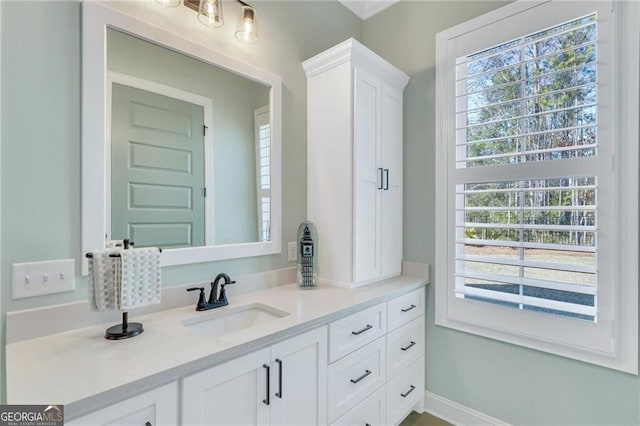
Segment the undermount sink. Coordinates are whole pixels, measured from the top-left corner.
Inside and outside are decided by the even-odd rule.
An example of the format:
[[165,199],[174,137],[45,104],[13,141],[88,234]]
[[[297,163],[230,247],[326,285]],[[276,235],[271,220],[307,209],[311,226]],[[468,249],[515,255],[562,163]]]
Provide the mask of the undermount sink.
[[210,311],[188,319],[182,322],[184,326],[193,331],[208,336],[215,336],[234,332],[265,324],[266,323],[289,315],[289,313],[260,303],[253,303],[246,306],[218,308],[219,310]]

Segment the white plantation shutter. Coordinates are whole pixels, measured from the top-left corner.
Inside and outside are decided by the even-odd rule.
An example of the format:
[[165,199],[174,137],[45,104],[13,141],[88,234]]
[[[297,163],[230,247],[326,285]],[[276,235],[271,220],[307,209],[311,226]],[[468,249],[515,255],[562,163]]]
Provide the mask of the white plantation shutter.
[[[519,308],[596,321],[597,276],[595,263],[597,234],[597,179],[591,158],[597,155],[598,126],[597,117],[597,15],[593,13],[532,34],[528,34],[486,50],[456,58],[456,171],[458,183],[456,187],[456,292],[457,296]],[[518,179],[514,169],[501,172],[503,180],[494,180],[494,168],[533,162],[528,179]],[[584,173],[578,176],[561,176],[568,164]]]
[[488,50],[458,58],[456,72],[458,79],[456,83],[456,131],[458,151],[457,167],[470,167],[486,165],[507,164],[594,155],[596,151],[597,63],[597,29],[596,14],[592,15],[508,42]]
[[437,34],[436,259],[436,324],[628,371],[637,371],[637,217],[629,221],[629,209],[637,213],[638,76],[629,70],[638,63],[638,5],[626,2],[550,2],[517,2]]
[[271,240],[271,142],[271,135],[270,116],[268,107],[264,107],[255,111],[256,158],[256,176],[258,215],[258,229],[259,241],[267,241]]

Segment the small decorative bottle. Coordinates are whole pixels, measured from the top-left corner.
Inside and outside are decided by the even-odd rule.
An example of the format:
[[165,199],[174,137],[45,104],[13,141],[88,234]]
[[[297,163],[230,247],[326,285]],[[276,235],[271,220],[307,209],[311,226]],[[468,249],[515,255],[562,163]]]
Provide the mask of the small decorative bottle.
[[317,287],[317,234],[315,226],[311,221],[303,221],[299,227],[297,237],[298,248],[297,271],[297,279],[298,287],[302,289],[308,289]]

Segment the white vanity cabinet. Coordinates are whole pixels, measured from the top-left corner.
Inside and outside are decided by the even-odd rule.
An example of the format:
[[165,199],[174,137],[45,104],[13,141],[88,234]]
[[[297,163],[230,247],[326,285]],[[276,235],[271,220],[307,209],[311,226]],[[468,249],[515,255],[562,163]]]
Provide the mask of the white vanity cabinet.
[[405,294],[387,302],[387,323],[388,333],[386,337],[387,361],[386,410],[386,425],[396,425],[414,409],[422,410],[424,401],[425,347],[424,339],[425,333],[425,290],[422,288]]
[[[376,415],[363,406],[384,405],[384,395],[379,395],[376,401],[369,401],[374,393],[384,388],[386,380],[386,352],[385,337],[387,329],[387,303],[381,303],[337,320],[329,324],[329,357],[328,380],[329,424],[343,424],[355,421],[365,420],[363,424],[383,424],[385,419],[379,410]],[[377,418],[383,421],[371,423]]]
[[[139,316],[147,331],[138,337],[119,342],[103,340],[104,324],[31,337],[28,325],[50,316],[77,318],[77,307],[59,306],[40,312],[28,311],[7,315],[8,339],[26,338],[6,344],[7,378],[6,403],[16,405],[55,400],[64,405],[66,421],[71,425],[211,425],[216,424],[269,425],[381,425],[395,423],[415,408],[419,409],[424,395],[424,346],[425,278],[405,275],[359,289],[345,289],[320,284],[317,289],[300,291],[295,283],[234,296],[232,306],[210,313],[194,313],[192,304]],[[265,322],[262,316],[236,315],[255,308],[288,315]],[[220,334],[205,334],[188,328],[198,320],[219,328]],[[53,348],[63,349],[64,358],[47,356]],[[227,321],[237,321],[238,330],[233,332]],[[48,374],[34,374],[34,366]]]
[[209,425],[213,424],[236,425],[311,425],[326,424],[327,342],[326,327],[322,327],[248,354],[187,377],[182,380],[182,398],[181,425]]
[[399,275],[401,271],[402,251],[402,125],[403,91],[409,77],[352,38],[302,63],[308,77],[308,134],[307,161],[308,219],[316,224],[322,248],[318,256],[318,275],[320,279],[333,284],[352,287]]
[[394,425],[400,423],[413,409],[422,410],[424,395],[424,314],[425,292],[423,287],[335,321],[329,324],[329,422],[332,426],[345,425]]
[[178,386],[176,381],[99,410],[87,415],[64,424],[71,426],[172,426],[178,423]]

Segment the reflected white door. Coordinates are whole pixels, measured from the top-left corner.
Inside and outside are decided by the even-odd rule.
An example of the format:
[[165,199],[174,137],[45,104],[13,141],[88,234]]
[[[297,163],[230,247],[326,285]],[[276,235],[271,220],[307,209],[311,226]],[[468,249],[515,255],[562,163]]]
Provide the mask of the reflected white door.
[[112,85],[111,193],[111,239],[129,238],[135,242],[137,247],[152,246],[167,248],[201,246],[205,244],[205,238],[204,115],[202,106],[119,84]]

